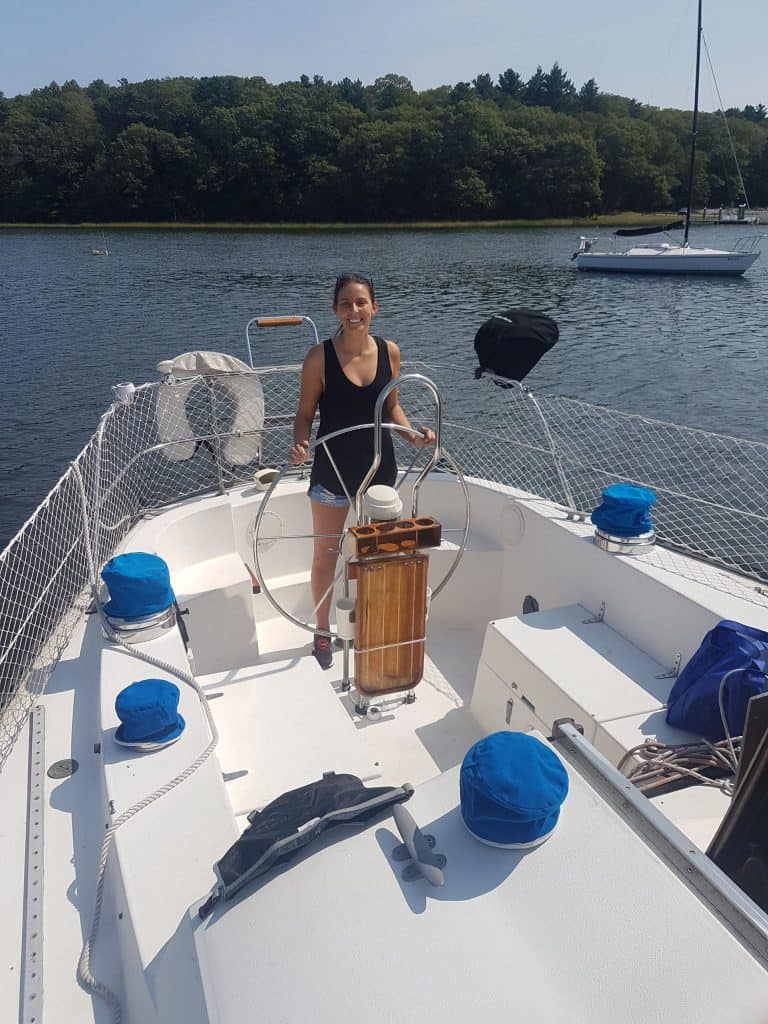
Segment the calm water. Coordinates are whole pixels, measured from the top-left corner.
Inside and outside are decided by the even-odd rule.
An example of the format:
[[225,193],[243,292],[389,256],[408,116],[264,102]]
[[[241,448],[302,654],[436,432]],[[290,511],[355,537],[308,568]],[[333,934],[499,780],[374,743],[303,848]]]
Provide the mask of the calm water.
[[[734,435],[768,440],[768,250],[743,279],[706,280],[578,274],[569,258],[576,245],[577,230],[533,230],[289,233],[124,231],[108,236],[109,258],[90,255],[101,235],[83,231],[0,231],[0,335],[2,399],[0,410],[0,550],[91,435],[117,381],[154,379],[157,361],[195,348],[216,349],[244,357],[244,325],[254,315],[305,313],[327,334],[333,323],[329,300],[337,272],[358,269],[373,275],[380,304],[377,331],[400,342],[404,355],[475,367],[472,343],[477,328],[491,315],[518,304],[540,309],[558,320],[561,340],[526,380],[536,388]],[[256,363],[299,359],[310,340],[308,333],[257,331]],[[740,228],[708,228],[692,238],[694,244],[732,245]]]

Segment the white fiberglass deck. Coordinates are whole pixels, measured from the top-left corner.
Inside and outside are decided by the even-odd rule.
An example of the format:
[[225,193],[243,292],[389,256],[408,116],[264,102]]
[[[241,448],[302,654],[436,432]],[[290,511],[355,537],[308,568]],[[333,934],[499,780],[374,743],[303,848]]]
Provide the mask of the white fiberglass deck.
[[[325,673],[309,652],[311,638],[294,627],[297,642],[295,649],[280,656],[270,655],[255,666],[204,677],[199,680],[209,698],[220,736],[218,755],[234,813],[239,819],[253,809],[260,809],[282,793],[320,778],[325,771],[348,772],[375,784],[418,783],[458,763],[482,731],[466,710],[482,638],[468,629],[430,628],[425,673],[414,703],[405,706],[400,695],[383,702],[381,716],[370,720],[354,711],[354,691],[342,693],[341,652],[336,653],[334,667]],[[451,682],[440,668],[441,663],[451,675]]]
[[[456,768],[471,743],[490,728],[505,728],[506,692],[484,704],[490,726],[471,712],[489,621],[518,623],[500,627],[517,654],[495,653],[492,668],[506,688],[505,669],[527,659],[519,617],[529,594],[568,636],[547,648],[526,676],[583,692],[591,658],[606,658],[601,687],[630,665],[672,665],[678,653],[685,662],[707,630],[722,616],[768,625],[768,609],[746,586],[711,569],[659,550],[635,560],[612,556],[595,548],[588,525],[567,520],[561,510],[498,485],[472,484],[472,527],[463,563],[429,612],[425,674],[412,705],[389,699],[376,720],[356,714],[351,694],[341,693],[341,652],[324,673],[309,653],[311,634],[285,621],[252,587],[250,533],[260,494],[251,487],[185,502],[141,522],[127,538],[123,549],[155,551],[168,560],[187,618],[201,684],[221,738],[214,755],[193,775],[121,826],[116,835],[93,971],[121,992],[126,1022],[234,1021],[247,1005],[268,1020],[343,1019],[346,1012],[369,1019],[414,1020],[413,1007],[461,1021],[471,1012],[506,1020],[513,1006],[529,1020],[553,1020],[570,1006],[570,1019],[626,1019],[622,996],[634,984],[631,1005],[666,1021],[670,1006],[681,1019],[727,1020],[726,999],[750,1022],[768,1001],[764,972],[699,902],[575,777],[561,832],[537,854],[501,863],[463,834],[456,820]],[[107,1020],[101,1002],[92,1002],[74,980],[80,942],[90,927],[95,863],[105,825],[166,783],[198,757],[210,737],[196,692],[179,680],[186,729],[178,743],[150,755],[127,751],[114,743],[114,697],[129,681],[167,673],[141,661],[146,653],[188,672],[189,663],[177,629],[127,652],[104,641],[95,615],[83,620],[43,696],[50,760],[74,755],[82,765],[70,780],[46,782],[45,1020]],[[416,817],[452,849],[444,895],[402,889],[385,856],[393,840],[389,822],[306,856],[295,868],[247,889],[207,926],[204,949],[190,913],[215,883],[214,865],[241,832],[248,812],[332,770],[352,772],[377,784],[414,783]],[[265,546],[263,570],[292,612],[306,611],[309,542],[274,540],[282,532],[306,533],[306,482],[289,480],[275,498],[272,540]],[[629,747],[664,703],[663,689],[648,703],[600,702],[628,726],[611,740]],[[588,639],[578,607],[595,613],[604,605],[602,625],[640,653],[625,664],[610,645],[574,655]],[[459,527],[455,483],[438,478],[424,486],[421,508],[451,529]],[[18,1005],[19,936],[7,932],[0,943],[8,970],[0,1010]],[[13,846],[1,835],[10,899],[17,901],[23,873],[23,837],[16,827]],[[668,959],[649,955],[644,929],[670,928]],[[432,573],[439,579],[456,552],[452,541],[432,553]],[[24,776],[25,752],[20,744],[0,783]],[[680,813],[694,832],[712,813],[709,803],[703,812],[687,805]],[[717,988],[713,961],[721,960],[734,984]],[[691,1013],[683,1012],[681,991],[688,991]],[[8,804],[17,823],[25,809]],[[290,993],[277,981],[293,977]],[[637,911],[637,937],[628,932]]]
[[238,1024],[245,1006],[258,1008],[264,1020],[411,1022],[420,1020],[504,1022],[614,1024],[619,1021],[737,1021],[741,1024],[762,1024],[768,1002],[768,975],[741,946],[729,941],[722,926],[676,876],[572,770],[569,791],[555,834],[541,846],[525,853],[490,848],[478,842],[464,828],[458,807],[458,771],[454,768],[423,784],[406,806],[446,859],[444,888],[402,880],[403,865],[390,856],[401,840],[389,819],[332,843],[330,838],[285,871],[272,873],[203,923],[193,922],[205,993],[215,1024]]

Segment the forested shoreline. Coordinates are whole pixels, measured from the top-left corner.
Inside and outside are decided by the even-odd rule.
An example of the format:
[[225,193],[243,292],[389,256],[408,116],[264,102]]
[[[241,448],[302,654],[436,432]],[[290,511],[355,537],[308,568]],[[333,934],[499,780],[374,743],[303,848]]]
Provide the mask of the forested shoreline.
[[[352,223],[509,220],[591,216],[619,211],[673,210],[687,203],[686,180],[690,140],[690,112],[654,107],[601,91],[593,79],[577,89],[557,63],[548,73],[539,69],[527,82],[511,68],[494,80],[489,76],[418,92],[406,78],[391,73],[368,85],[347,79],[334,83],[317,76],[274,85],[259,77],[172,78],[111,86],[101,80],[83,88],[74,81],[51,85],[14,98],[0,97],[0,220],[11,223],[152,222]],[[700,115],[694,205],[731,206],[744,200],[722,115]],[[728,125],[751,205],[768,205],[768,122],[764,105],[727,111]]]

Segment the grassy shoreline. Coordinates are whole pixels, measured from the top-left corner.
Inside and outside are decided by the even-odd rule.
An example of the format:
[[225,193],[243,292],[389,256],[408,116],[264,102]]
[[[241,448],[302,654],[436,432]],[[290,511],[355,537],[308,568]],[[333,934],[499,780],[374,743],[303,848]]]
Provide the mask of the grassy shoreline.
[[281,231],[290,232],[317,231],[469,230],[484,229],[491,230],[538,227],[589,228],[628,226],[639,226],[674,219],[675,215],[670,213],[642,213],[624,212],[577,218],[553,218],[480,221],[436,221],[353,223],[323,223],[183,222],[179,221],[161,222],[142,222],[18,223],[0,222],[0,230],[46,229],[59,230],[169,230],[190,231],[222,230],[267,232]]

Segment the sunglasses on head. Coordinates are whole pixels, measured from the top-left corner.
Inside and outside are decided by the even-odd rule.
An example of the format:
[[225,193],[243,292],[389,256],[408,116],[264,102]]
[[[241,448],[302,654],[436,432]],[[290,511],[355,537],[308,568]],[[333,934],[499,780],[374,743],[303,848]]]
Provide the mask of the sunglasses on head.
[[363,283],[373,288],[373,280],[370,276],[360,272],[345,272],[338,275],[336,279],[336,287],[337,289],[348,283]]
[[337,276],[334,292],[334,306],[335,306],[342,288],[347,285],[352,283],[361,284],[369,289],[371,301],[375,303],[375,291],[372,277],[359,272],[346,272]]

